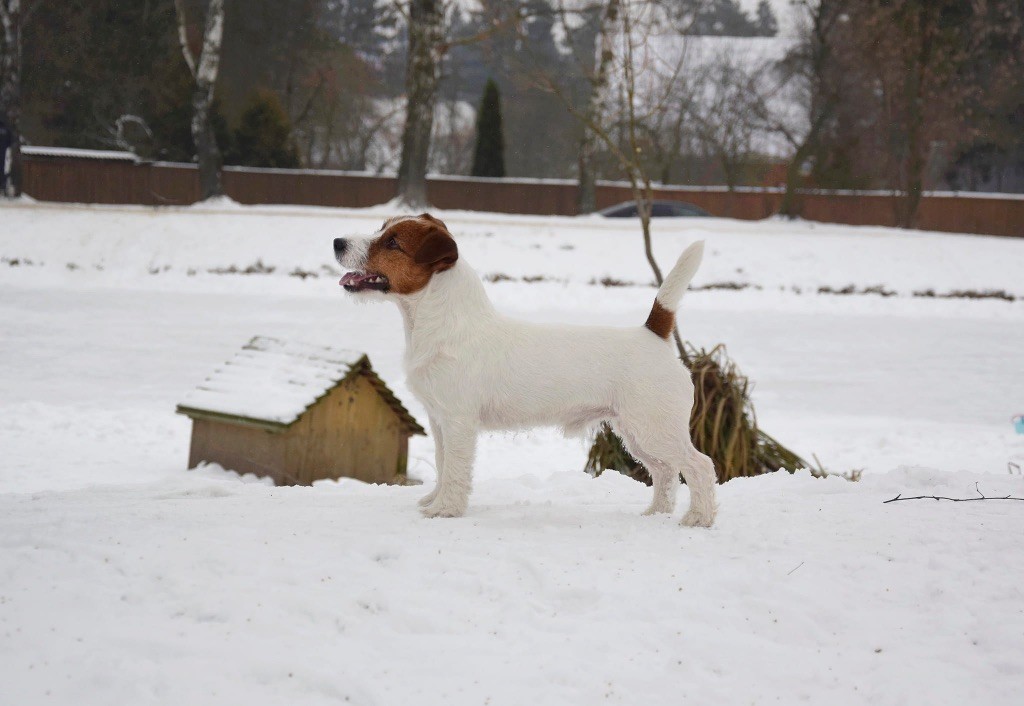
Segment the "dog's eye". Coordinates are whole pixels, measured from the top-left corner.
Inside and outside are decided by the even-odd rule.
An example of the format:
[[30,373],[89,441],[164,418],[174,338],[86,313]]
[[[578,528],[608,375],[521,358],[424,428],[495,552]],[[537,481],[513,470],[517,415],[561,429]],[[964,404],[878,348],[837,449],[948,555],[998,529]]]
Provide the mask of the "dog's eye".
[[399,245],[395,236],[390,236],[385,242],[385,249],[399,249]]

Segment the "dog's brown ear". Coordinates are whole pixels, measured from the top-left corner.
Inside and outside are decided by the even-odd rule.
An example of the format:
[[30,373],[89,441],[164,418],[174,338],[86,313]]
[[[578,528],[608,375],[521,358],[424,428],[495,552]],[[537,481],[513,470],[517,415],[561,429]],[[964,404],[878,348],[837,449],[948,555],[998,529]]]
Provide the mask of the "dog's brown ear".
[[448,231],[446,224],[439,219],[435,217],[428,213],[423,213],[418,217],[441,227],[446,231]]
[[416,263],[430,265],[435,272],[443,271],[453,266],[458,258],[458,250],[455,240],[442,225],[442,227],[432,227],[416,252],[414,258]]

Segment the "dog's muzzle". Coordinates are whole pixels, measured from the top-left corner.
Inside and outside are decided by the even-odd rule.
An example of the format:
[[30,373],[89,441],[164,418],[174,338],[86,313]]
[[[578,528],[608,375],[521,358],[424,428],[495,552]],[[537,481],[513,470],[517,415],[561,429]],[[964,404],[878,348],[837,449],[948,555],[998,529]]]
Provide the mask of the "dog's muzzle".
[[335,238],[333,242],[335,258],[340,262],[345,253],[348,248],[348,243],[346,239],[342,238]]
[[333,243],[336,261],[347,269],[353,270],[344,274],[339,283],[346,291],[351,292],[375,291],[384,293],[390,290],[390,284],[388,278],[382,274],[370,271],[364,269],[365,257],[362,253],[365,249],[365,244],[358,238],[354,244],[344,238],[335,238]]

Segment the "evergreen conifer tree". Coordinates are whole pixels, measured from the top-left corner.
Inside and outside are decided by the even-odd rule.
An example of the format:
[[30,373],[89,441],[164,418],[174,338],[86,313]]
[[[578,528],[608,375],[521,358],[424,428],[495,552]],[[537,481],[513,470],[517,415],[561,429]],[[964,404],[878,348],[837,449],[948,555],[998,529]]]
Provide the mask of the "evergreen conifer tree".
[[486,84],[477,118],[476,126],[477,130],[473,164],[471,172],[472,176],[505,177],[504,146],[499,88],[493,80],[489,79]]
[[778,25],[776,17],[768,0],[761,0],[757,6],[756,21],[759,35],[769,37],[776,36],[778,32]]

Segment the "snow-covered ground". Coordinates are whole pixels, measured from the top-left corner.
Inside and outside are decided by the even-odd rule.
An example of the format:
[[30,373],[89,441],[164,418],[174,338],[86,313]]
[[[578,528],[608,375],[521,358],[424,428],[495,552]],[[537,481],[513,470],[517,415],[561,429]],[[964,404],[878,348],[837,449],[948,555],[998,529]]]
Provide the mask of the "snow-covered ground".
[[[339,291],[330,238],[377,229],[387,211],[220,206],[164,210],[20,204],[0,209],[0,704],[119,703],[589,704],[594,703],[1016,703],[1024,686],[1023,502],[881,503],[896,495],[1024,494],[1024,477],[1007,473],[1008,463],[1024,464],[1024,436],[1014,435],[1009,417],[1024,412],[1024,240],[917,233],[775,221],[751,223],[715,219],[656,222],[656,255],[667,264],[694,238],[707,239],[707,257],[679,316],[684,337],[706,347],[722,342],[754,381],[758,420],[771,434],[834,471],[865,469],[860,483],[787,474],[731,482],[721,489],[719,523],[710,531],[683,530],[674,519],[639,517],[650,491],[613,473],[594,480],[582,473],[585,444],[545,430],[482,439],[470,515],[458,520],[423,520],[413,502],[433,483],[431,439],[414,440],[409,467],[425,488],[376,487],[347,482],[281,489],[215,469],[186,472],[189,422],[172,410],[190,388],[256,334],[367,351],[375,368],[421,421],[425,417],[403,383],[401,318],[388,306],[357,306]],[[482,273],[499,308],[535,320],[641,324],[654,298],[634,223],[621,221],[445,213],[464,257]],[[964,292],[1000,294],[985,299],[943,298]]]

